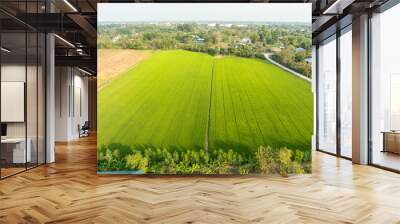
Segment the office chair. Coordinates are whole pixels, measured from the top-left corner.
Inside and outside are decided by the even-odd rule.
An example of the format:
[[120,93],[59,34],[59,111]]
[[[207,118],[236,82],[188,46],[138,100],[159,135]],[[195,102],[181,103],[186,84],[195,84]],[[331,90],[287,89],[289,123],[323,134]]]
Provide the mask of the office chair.
[[90,128],[89,121],[85,121],[84,125],[81,128],[79,124],[78,126],[79,132],[79,138],[84,137],[90,136],[89,135],[89,130]]

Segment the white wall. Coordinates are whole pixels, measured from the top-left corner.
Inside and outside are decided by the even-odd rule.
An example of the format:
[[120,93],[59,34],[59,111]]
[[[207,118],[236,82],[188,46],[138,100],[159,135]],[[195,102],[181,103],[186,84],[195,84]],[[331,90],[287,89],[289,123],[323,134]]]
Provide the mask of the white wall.
[[[1,82],[24,82],[26,85],[26,101],[23,102],[24,105],[20,108],[18,108],[20,113],[26,114],[27,117],[20,122],[5,122],[7,125],[7,138],[24,138],[26,135],[29,140],[29,146],[31,149],[32,161],[35,162],[38,157],[40,163],[44,163],[45,143],[44,136],[45,132],[44,128],[45,124],[44,115],[44,91],[44,75],[40,66],[32,65],[25,66],[25,64],[11,63],[6,63],[1,66]],[[14,109],[7,107],[1,107],[2,112],[17,113],[17,111],[6,111]],[[24,90],[20,90],[21,94],[25,94]],[[2,95],[2,98],[7,98],[7,95]]]
[[[25,82],[25,77],[26,73],[25,68],[26,70],[25,63],[24,65],[12,64],[3,64],[1,67],[2,73],[1,71],[2,77],[2,81],[20,81]],[[28,69],[30,68],[29,66]]]
[[[26,82],[25,77],[27,71],[30,75],[32,73],[36,74],[36,67],[32,66],[28,66],[17,64],[3,64],[1,67],[1,81],[4,82],[16,81],[19,82]],[[8,137],[25,137],[25,130],[26,122],[7,122],[7,133]],[[29,98],[36,98],[36,88],[31,93],[29,88],[27,94],[29,103],[33,100]],[[36,124],[36,114],[28,113],[28,122],[35,120]],[[28,128],[32,127],[34,125],[28,125]],[[3,110],[7,110],[7,108],[0,108]],[[30,79],[30,85],[32,82]],[[34,84],[36,86],[36,80]],[[33,106],[36,108],[36,105]]]
[[1,108],[5,108],[1,110],[1,122],[25,122],[24,116],[25,100],[25,82],[5,82],[1,81]]
[[56,67],[55,98],[55,139],[57,141],[68,141],[79,138],[78,125],[83,125],[88,119],[88,78],[82,75],[85,75],[75,68],[69,67]]
[[69,102],[69,96],[68,96],[70,80],[69,71],[68,67],[56,67],[55,70],[55,114],[55,141],[67,141],[68,139],[69,126],[68,124],[69,110],[68,112],[69,105],[68,100]]
[[77,70],[75,70],[74,80],[73,84],[74,86],[74,90],[73,94],[75,94],[76,95],[72,96],[75,102],[74,103],[74,108],[72,108],[73,119],[71,120],[71,124],[72,128],[71,131],[71,135],[75,137],[73,138],[79,137],[78,127],[77,129],[78,124],[83,125],[85,121],[88,121],[88,78],[82,76],[82,73],[76,74]]

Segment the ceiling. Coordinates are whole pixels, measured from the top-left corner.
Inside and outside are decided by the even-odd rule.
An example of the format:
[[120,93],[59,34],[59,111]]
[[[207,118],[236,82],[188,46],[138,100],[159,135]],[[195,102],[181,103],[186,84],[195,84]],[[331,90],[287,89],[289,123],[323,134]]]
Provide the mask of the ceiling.
[[321,35],[340,20],[346,17],[350,17],[383,4],[386,0],[232,0],[228,1],[224,0],[47,0],[47,5],[45,0],[1,0],[0,5],[0,18],[2,29],[6,32],[16,32],[29,28],[43,32],[54,32],[59,35],[56,39],[56,61],[57,65],[70,65],[79,66],[96,73],[96,51],[97,3],[107,3],[164,2],[249,2],[259,3],[261,2],[276,3],[312,3],[312,10],[313,14],[312,21],[312,30],[314,39]]

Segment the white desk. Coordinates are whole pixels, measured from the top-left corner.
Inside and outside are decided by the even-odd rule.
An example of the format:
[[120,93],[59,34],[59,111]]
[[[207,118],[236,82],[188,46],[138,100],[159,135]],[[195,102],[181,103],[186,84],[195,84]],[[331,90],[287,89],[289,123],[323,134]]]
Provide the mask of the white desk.
[[6,139],[1,139],[1,144],[4,145],[14,145],[13,150],[13,158],[12,162],[15,163],[20,163],[31,162],[31,148],[32,142],[30,138],[27,139],[27,144],[28,142],[26,149],[27,149],[25,152],[25,138],[4,138]]

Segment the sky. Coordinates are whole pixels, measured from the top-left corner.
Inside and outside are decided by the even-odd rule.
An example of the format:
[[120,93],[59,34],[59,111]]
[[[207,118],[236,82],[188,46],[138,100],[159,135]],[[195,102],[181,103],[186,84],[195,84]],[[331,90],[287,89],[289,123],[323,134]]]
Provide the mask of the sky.
[[192,21],[205,22],[209,21],[230,22],[292,22],[311,23],[311,3],[293,3],[220,3],[185,3],[183,4],[175,3],[98,3],[98,22],[144,22],[148,21],[171,22],[178,22],[183,21],[188,22]]

